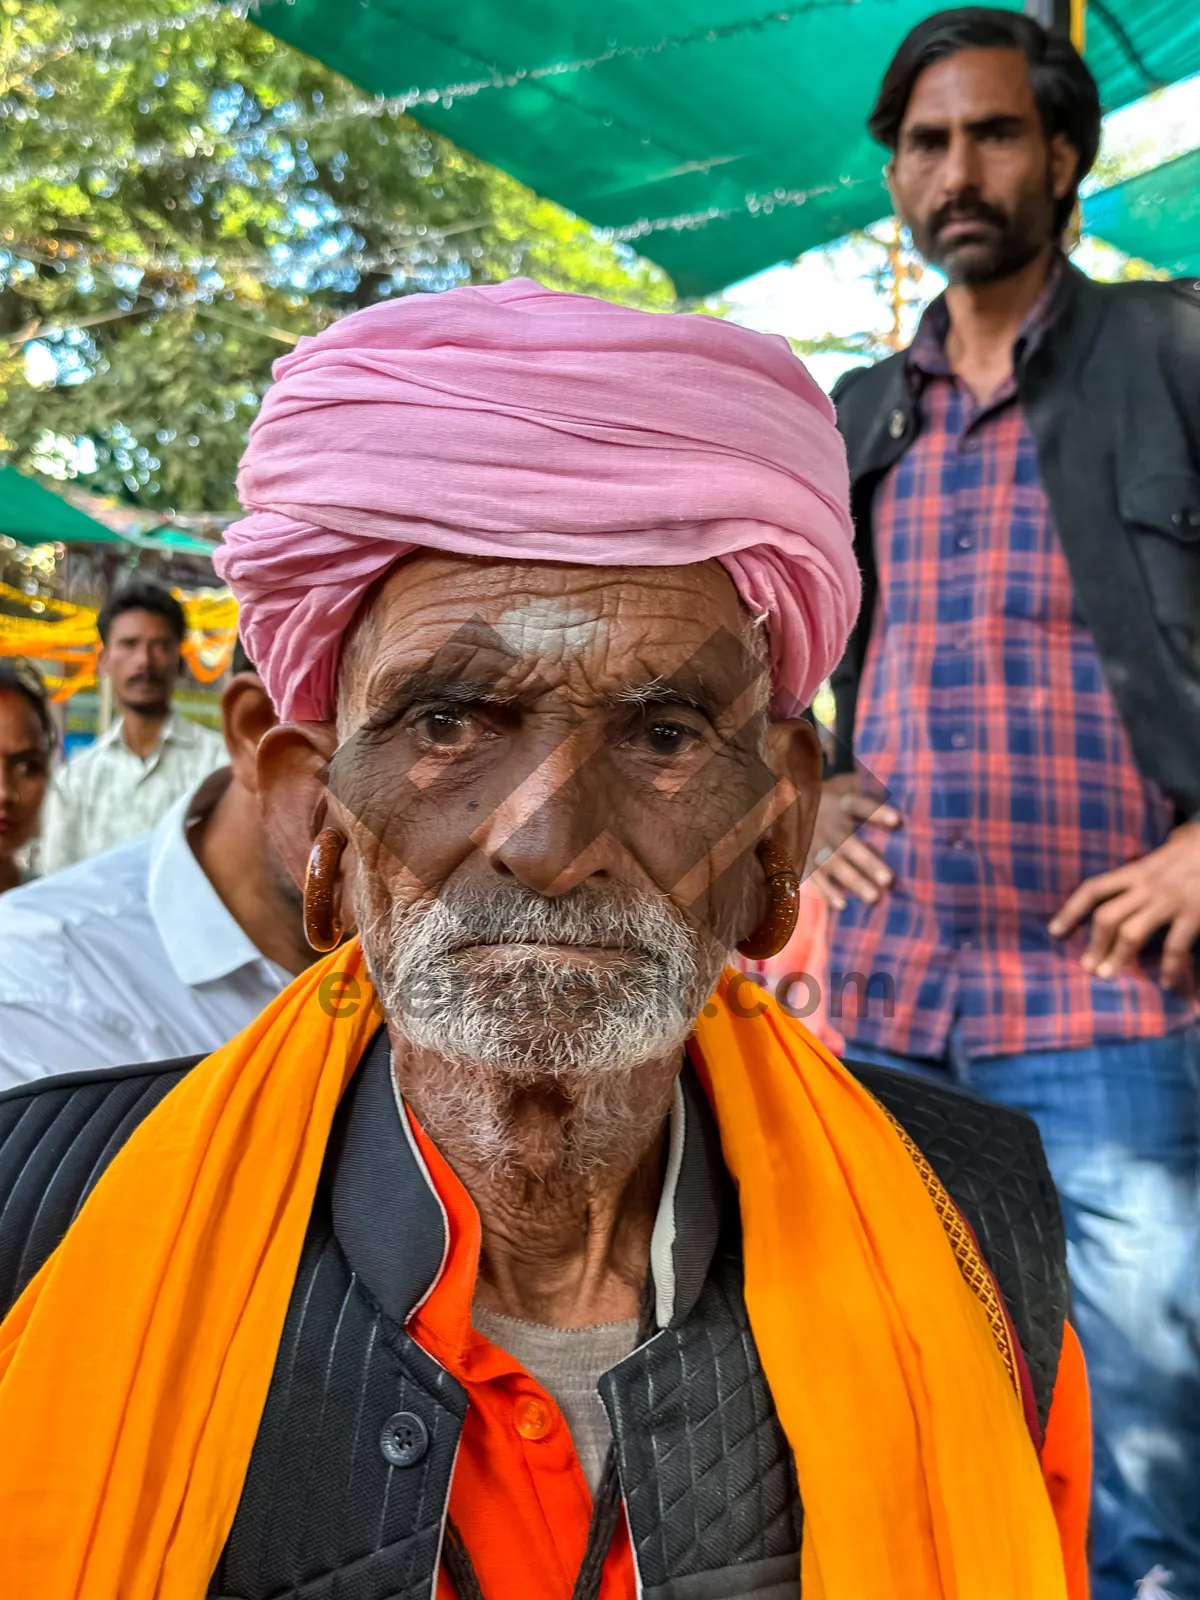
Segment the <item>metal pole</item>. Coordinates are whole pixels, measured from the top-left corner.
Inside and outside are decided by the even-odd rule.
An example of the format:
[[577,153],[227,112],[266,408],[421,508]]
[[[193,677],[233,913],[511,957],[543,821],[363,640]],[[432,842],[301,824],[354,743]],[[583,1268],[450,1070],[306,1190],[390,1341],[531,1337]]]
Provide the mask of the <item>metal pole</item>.
[[1075,12],[1079,11],[1079,31],[1082,32],[1083,0],[1024,0],[1024,12],[1049,31],[1071,37],[1079,49],[1076,39]]

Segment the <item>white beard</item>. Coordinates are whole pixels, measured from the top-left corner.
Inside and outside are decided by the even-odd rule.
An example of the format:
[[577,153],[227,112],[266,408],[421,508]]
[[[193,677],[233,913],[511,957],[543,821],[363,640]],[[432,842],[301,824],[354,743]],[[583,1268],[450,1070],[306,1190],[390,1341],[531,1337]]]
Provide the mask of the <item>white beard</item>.
[[[445,1063],[445,1069],[421,1079],[423,1116],[455,1131],[477,1161],[495,1170],[512,1165],[514,1156],[513,1101],[535,1088],[562,1108],[562,1144],[556,1170],[590,1171],[645,1141],[645,1108],[630,1081],[645,1064],[678,1058],[726,957],[725,948],[696,934],[664,897],[585,885],[562,896],[547,897],[516,884],[500,889],[450,894],[406,908],[396,905],[373,922],[359,915],[368,967],[390,1023],[412,1047]],[[554,946],[598,946],[606,955],[578,960]]]

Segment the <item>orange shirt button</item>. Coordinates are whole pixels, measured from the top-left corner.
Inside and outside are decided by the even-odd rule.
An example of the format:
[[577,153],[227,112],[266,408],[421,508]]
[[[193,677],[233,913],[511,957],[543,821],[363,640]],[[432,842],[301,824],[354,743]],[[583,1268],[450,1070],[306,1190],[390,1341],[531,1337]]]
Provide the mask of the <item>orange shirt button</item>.
[[522,1438],[529,1441],[540,1441],[553,1429],[555,1419],[552,1409],[546,1402],[535,1396],[523,1396],[516,1401],[514,1407],[514,1423],[517,1431]]

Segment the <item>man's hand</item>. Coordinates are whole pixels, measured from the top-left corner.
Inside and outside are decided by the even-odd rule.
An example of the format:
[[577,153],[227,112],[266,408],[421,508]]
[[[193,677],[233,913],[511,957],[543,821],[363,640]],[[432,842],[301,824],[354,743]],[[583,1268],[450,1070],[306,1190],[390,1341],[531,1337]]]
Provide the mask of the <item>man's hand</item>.
[[824,782],[809,857],[810,878],[834,910],[844,909],[847,892],[873,904],[891,883],[894,875],[879,856],[854,833],[862,822],[894,831],[903,825],[901,817],[894,809],[857,792],[857,774],[849,773],[833,777]]
[[1090,941],[1080,961],[1085,970],[1108,979],[1134,964],[1141,949],[1160,928],[1169,927],[1163,946],[1161,972],[1164,983],[1183,992],[1193,992],[1195,980],[1191,950],[1200,932],[1200,822],[1189,822],[1177,828],[1160,848],[1119,869],[1090,878],[1075,891],[1051,921],[1048,928],[1053,937],[1064,938],[1090,914],[1092,918]]

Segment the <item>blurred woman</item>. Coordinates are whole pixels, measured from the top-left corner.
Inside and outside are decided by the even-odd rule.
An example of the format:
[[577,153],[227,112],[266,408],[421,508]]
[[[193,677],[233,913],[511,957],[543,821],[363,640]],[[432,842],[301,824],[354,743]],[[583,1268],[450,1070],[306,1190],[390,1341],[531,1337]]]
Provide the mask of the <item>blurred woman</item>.
[[41,809],[48,781],[54,733],[45,691],[38,672],[22,659],[0,660],[0,894],[15,887],[28,876],[17,863],[17,855],[38,833]]

